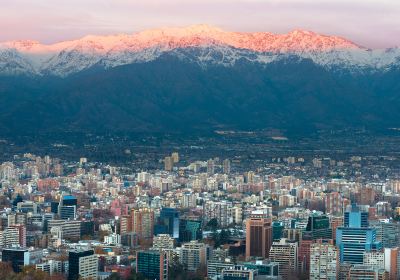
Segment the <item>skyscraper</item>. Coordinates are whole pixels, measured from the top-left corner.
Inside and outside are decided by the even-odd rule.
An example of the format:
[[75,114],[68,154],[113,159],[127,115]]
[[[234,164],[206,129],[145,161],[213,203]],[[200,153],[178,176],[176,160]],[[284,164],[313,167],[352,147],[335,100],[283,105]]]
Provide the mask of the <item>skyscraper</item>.
[[344,227],[352,227],[365,228],[369,226],[368,217],[369,213],[368,212],[368,207],[364,205],[357,205],[353,204],[348,206],[344,215]]
[[381,248],[381,243],[376,241],[376,230],[368,227],[368,212],[355,205],[352,205],[350,210],[345,212],[344,221],[344,227],[338,227],[336,231],[336,243],[340,251],[340,263],[347,262],[353,264],[363,264],[363,254],[372,250],[377,250]]
[[320,239],[331,239],[332,235],[332,231],[330,227],[330,222],[328,216],[315,213],[314,213],[309,216],[309,217],[306,229],[304,233],[302,234],[309,239],[313,240]]
[[246,221],[246,258],[255,257],[259,257],[268,258],[273,239],[272,232],[272,221],[269,217],[268,219],[265,214],[252,214]]
[[194,240],[200,240],[202,237],[202,222],[200,219],[192,218],[183,218],[185,219],[180,219],[179,230],[179,241],[182,242],[188,242]]
[[179,212],[177,209],[173,208],[162,208],[160,212],[160,216],[156,225],[155,224],[154,233],[155,235],[160,234],[168,234],[172,237],[178,239],[179,237]]
[[146,251],[141,251],[137,252],[136,259],[136,272],[140,273],[148,279],[160,280],[164,280],[168,279],[168,260],[167,253],[160,250],[148,250]]
[[71,195],[62,195],[60,201],[58,205],[58,214],[61,219],[75,219],[76,215],[77,207],[77,198]]

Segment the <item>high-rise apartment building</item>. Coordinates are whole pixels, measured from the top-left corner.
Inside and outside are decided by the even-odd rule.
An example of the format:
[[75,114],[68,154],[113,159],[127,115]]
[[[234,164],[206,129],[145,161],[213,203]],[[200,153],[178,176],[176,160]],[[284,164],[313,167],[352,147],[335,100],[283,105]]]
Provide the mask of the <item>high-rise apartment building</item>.
[[195,271],[201,267],[205,267],[207,259],[207,245],[196,241],[192,241],[187,243],[182,244],[180,255],[180,262],[190,271]]
[[153,237],[154,223],[154,212],[152,209],[148,208],[141,208],[139,209],[132,209],[131,213],[132,219],[132,232],[137,233],[140,239],[150,239]]
[[216,219],[218,221],[218,225],[221,227],[226,227],[232,223],[233,219],[231,213],[232,204],[230,202],[226,201],[206,201],[204,204],[204,218],[206,223],[212,219]]
[[270,251],[269,256],[270,260],[274,262],[279,263],[279,274],[283,279],[287,278],[290,274],[296,273],[298,265],[298,249],[297,242],[291,242],[284,238],[279,241],[273,242]]
[[338,279],[339,267],[339,257],[337,248],[331,244],[315,243],[311,245],[310,256],[310,273],[309,280],[318,280],[322,279],[329,280],[334,280]]

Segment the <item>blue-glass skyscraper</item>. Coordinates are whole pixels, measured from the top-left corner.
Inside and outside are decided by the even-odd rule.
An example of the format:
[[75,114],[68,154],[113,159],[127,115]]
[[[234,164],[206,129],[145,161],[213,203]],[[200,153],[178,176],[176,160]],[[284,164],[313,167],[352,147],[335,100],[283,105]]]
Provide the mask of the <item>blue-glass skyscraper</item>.
[[352,205],[350,210],[345,212],[344,219],[344,227],[337,228],[336,233],[336,244],[340,251],[340,261],[341,263],[345,262],[353,264],[363,264],[363,256],[364,252],[381,249],[381,243],[376,241],[376,230],[368,227],[368,212],[355,205]]
[[365,207],[361,206],[358,206],[354,204],[352,204],[349,209],[345,212],[344,217],[344,227],[352,227],[365,228],[369,226],[368,218],[369,212],[368,214],[368,209],[362,209]]
[[155,225],[154,230],[155,235],[160,234],[168,234],[172,237],[178,239],[179,237],[179,212],[177,209],[171,208],[162,208],[160,214],[158,221],[159,222]]

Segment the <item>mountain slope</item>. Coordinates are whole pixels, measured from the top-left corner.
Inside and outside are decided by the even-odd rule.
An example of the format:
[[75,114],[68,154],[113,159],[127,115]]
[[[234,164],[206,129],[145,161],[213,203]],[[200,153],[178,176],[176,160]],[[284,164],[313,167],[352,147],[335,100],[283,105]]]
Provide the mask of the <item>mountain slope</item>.
[[52,45],[45,45],[32,41],[5,42],[0,44],[0,134],[16,135],[23,134],[78,132],[110,133],[121,132],[131,133],[144,132],[210,133],[216,130],[252,130],[275,129],[285,130],[289,133],[307,133],[323,129],[368,128],[374,130],[386,130],[392,127],[400,127],[400,49],[368,50],[340,37],[320,35],[312,32],[299,30],[281,35],[269,33],[244,33],[228,32],[207,26],[194,26],[189,28],[152,30],[130,35],[100,36],[88,36],[78,40],[63,42]]
[[[163,55],[154,61],[125,65],[106,70],[101,67],[94,68],[65,78],[0,78],[0,122],[3,133],[81,131],[105,133],[106,132],[211,132],[218,129],[236,129],[253,130],[277,128],[299,133],[324,129],[333,129],[366,127],[373,129],[399,126],[400,117],[398,92],[399,84],[396,78],[400,74],[398,70],[385,74],[371,74],[367,77],[344,73],[340,75],[315,64],[310,60],[299,59],[295,56],[272,62],[266,67],[261,63],[238,60],[234,67],[226,67],[222,65],[209,65],[206,69],[188,60],[183,60],[171,53]],[[379,81],[384,79],[388,81],[383,86]],[[183,53],[190,51],[186,48]]]

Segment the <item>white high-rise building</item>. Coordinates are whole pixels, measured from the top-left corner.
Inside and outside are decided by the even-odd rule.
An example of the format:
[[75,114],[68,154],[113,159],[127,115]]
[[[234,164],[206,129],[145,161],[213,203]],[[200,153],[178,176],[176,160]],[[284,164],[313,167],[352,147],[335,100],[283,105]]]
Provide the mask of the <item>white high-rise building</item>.
[[337,248],[333,245],[329,244],[324,244],[316,243],[311,245],[310,254],[310,280],[317,280],[321,279],[332,280],[336,280],[338,276],[339,268],[339,263],[338,252]]
[[186,266],[189,271],[195,271],[201,267],[206,265],[207,247],[207,245],[203,243],[200,243],[196,241],[191,241],[191,242],[183,244],[181,248],[180,257],[180,262],[184,265]]

